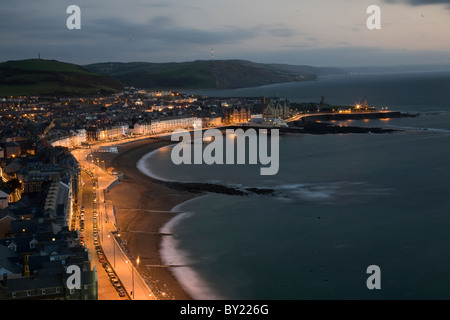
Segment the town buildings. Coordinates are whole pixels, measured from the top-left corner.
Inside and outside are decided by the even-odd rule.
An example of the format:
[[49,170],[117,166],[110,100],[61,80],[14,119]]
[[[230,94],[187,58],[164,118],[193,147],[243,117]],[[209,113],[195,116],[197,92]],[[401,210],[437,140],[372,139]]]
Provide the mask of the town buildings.
[[[69,151],[75,148],[89,148],[91,144],[104,141],[117,141],[128,137],[167,134],[179,129],[218,127],[223,125],[248,123],[254,114],[260,114],[262,119],[285,119],[290,113],[288,102],[276,99],[242,98],[199,98],[172,92],[149,93],[129,88],[125,93],[106,97],[81,97],[77,98],[45,97],[26,97],[4,98],[0,100],[0,300],[51,299],[97,299],[96,269],[91,266],[91,255],[81,241],[79,232],[71,227],[77,205],[81,183],[79,164]],[[81,288],[69,289],[67,285],[68,267],[75,265],[81,269]],[[105,152],[117,152],[117,147],[111,145]]]
[[[59,299],[96,300],[98,295],[96,269],[91,267],[91,256],[88,249],[81,244],[78,231],[69,229],[69,222],[71,221],[78,198],[80,170],[76,159],[64,148],[54,147],[42,140],[37,140],[32,154],[19,153],[17,157],[1,158],[3,188],[0,184],[0,300]],[[71,274],[67,272],[68,266],[78,266],[80,270],[81,287],[72,288],[66,284]],[[5,187],[10,190],[5,192]],[[20,196],[16,197],[17,192]]]

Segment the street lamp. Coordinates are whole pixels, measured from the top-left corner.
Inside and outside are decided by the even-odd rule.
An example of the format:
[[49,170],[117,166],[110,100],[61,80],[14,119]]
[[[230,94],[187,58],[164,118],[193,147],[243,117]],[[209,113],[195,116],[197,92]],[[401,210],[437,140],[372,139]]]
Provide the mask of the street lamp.
[[[133,301],[135,297],[134,282],[134,276],[132,276],[133,280],[132,278],[133,284]],[[137,265],[138,267],[140,260],[138,255],[136,262],[136,267],[137,269]],[[134,267],[133,265],[132,268]]]
[[[132,262],[131,264],[132,272],[132,298],[134,301],[135,297],[134,280],[134,266]],[[140,261],[139,257],[138,257],[136,261],[136,263],[138,266]],[[129,260],[124,261],[128,264]],[[130,259],[130,263],[131,261]]]
[[[132,296],[133,301],[134,299],[134,277],[133,266],[131,263],[132,275],[132,292],[131,290]],[[128,260],[124,261],[127,263],[130,261]]]
[[108,235],[108,238],[112,238],[111,239],[113,243],[113,256],[114,256],[113,260],[114,270],[115,268],[115,241],[113,237],[110,236],[112,235]]

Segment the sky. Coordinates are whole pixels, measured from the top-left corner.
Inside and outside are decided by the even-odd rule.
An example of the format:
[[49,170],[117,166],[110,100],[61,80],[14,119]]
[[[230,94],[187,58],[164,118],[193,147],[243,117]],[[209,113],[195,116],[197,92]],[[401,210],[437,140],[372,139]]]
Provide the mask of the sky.
[[[2,1],[0,12],[0,61],[27,59],[38,57],[79,64],[103,62],[178,62],[211,59],[211,47],[214,47],[214,60],[241,59],[265,63],[281,63],[320,66],[378,66],[432,64],[450,64],[450,0],[223,0],[25,0]],[[80,29],[68,29],[66,23],[71,14],[66,12],[69,5],[77,5],[80,9]],[[380,7],[380,29],[369,30],[366,23],[372,14],[366,11],[371,4]]]

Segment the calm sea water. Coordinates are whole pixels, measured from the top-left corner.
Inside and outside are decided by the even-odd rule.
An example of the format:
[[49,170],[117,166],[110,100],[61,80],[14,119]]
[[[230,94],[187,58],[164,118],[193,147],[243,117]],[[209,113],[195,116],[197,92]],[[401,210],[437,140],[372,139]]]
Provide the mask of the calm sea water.
[[[163,251],[167,263],[184,264],[189,266],[173,269],[177,276],[194,297],[204,299],[450,299],[450,91],[450,73],[422,73],[332,76],[312,82],[284,84],[240,90],[195,92],[211,96],[277,96],[300,102],[319,101],[322,94],[330,104],[350,104],[367,99],[370,105],[404,111],[421,112],[417,118],[344,122],[339,124],[405,128],[403,132],[391,134],[370,134],[282,136],[280,140],[280,169],[276,176],[259,176],[259,165],[230,165],[218,166],[194,165],[174,166],[170,159],[170,146],[155,152],[140,163],[141,170],[165,179],[203,181],[232,185],[276,188],[276,196],[229,196],[213,194],[194,199],[174,209],[184,212],[164,227],[176,235],[163,242]],[[366,268],[375,264],[381,269],[381,290],[368,290]]]

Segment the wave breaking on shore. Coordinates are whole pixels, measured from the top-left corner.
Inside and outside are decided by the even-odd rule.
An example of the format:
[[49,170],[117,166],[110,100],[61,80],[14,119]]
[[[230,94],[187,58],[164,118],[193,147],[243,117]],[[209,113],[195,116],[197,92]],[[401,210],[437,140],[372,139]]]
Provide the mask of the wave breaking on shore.
[[170,268],[174,275],[182,286],[184,290],[196,300],[220,300],[224,299],[214,291],[191,266],[194,262],[188,255],[188,254],[179,248],[179,242],[174,231],[177,225],[194,214],[193,212],[184,211],[183,206],[190,202],[203,197],[201,196],[186,201],[174,207],[171,211],[176,212],[182,212],[167,222],[161,229],[161,233],[175,234],[172,236],[163,237],[161,244],[161,257],[165,265],[176,265],[181,267]]

